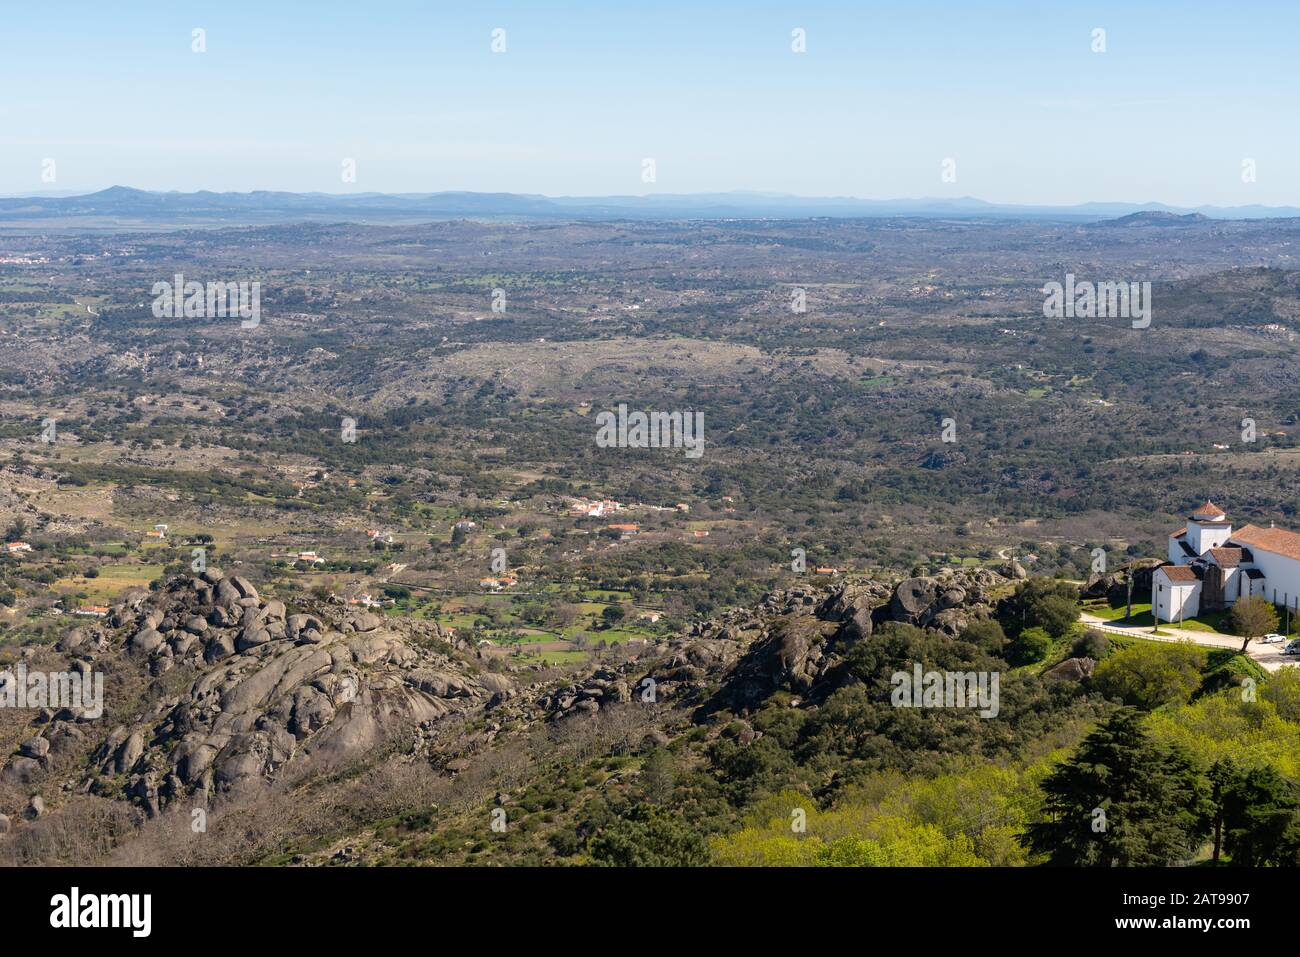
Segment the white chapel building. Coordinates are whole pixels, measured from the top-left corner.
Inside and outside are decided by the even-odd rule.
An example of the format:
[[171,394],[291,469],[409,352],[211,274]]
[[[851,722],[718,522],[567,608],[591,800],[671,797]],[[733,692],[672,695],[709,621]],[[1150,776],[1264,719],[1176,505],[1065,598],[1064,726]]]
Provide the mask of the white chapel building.
[[1257,594],[1278,605],[1293,608],[1300,607],[1300,534],[1278,528],[1247,525],[1235,531],[1224,512],[1208,500],[1188,518],[1187,525],[1168,536],[1168,562],[1155,568],[1152,584],[1152,608],[1156,619],[1170,622],[1193,617],[1204,611],[1222,610],[1234,604],[1240,597]]

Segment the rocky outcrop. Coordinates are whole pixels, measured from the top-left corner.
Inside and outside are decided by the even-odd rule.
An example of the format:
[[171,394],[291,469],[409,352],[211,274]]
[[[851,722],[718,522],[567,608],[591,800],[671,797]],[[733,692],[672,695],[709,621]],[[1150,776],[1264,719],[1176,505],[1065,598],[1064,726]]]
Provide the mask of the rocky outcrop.
[[1108,573],[1102,574],[1094,573],[1080,589],[1080,598],[1085,600],[1092,599],[1106,599],[1115,607],[1124,603],[1128,594],[1128,576],[1132,575],[1133,583],[1132,593],[1135,601],[1149,599],[1152,586],[1154,570],[1162,563],[1157,560],[1146,559],[1137,561]]
[[987,568],[946,571],[937,576],[909,578],[899,583],[893,591],[885,618],[889,620],[937,630],[954,637],[962,633],[973,619],[992,615],[995,589],[1007,582],[1004,577]]
[[854,643],[867,640],[887,621],[933,629],[953,637],[963,632],[971,620],[992,615],[997,590],[1009,583],[1000,575],[986,569],[961,569],[930,577],[905,579],[892,587],[879,581],[854,581],[823,592],[799,588],[766,596],[757,612],[734,612],[695,632],[695,639],[649,671],[662,695],[676,695],[681,702],[702,701],[706,712],[722,707],[742,711],[752,708],[777,691],[785,691],[804,701],[818,701],[840,686],[845,677],[840,666]]
[[890,599],[890,589],[884,583],[868,582],[847,584],[833,592],[818,608],[818,616],[825,620],[842,622],[851,633],[851,637],[860,638],[871,634],[878,616],[883,618],[883,611]]
[[370,758],[399,743],[413,751],[427,750],[447,717],[514,696],[514,682],[507,676],[483,672],[436,649],[428,639],[444,637],[434,625],[391,626],[375,614],[318,607],[291,612],[280,599],[263,599],[249,580],[210,569],[199,578],[175,578],[156,594],[133,594],[109,612],[106,628],[73,628],[58,647],[82,665],[113,654],[155,679],[178,667],[191,675],[179,693],[152,695],[153,708],[105,731],[97,744],[89,735],[99,724],[77,723],[74,713],[24,741],[2,770],[6,780],[29,783],[39,779],[57,753],[91,750],[94,771],[81,784],[82,790],[127,797],[151,817],[176,798],[200,792],[212,801],[268,783],[291,767],[329,766]]
[[937,470],[964,465],[968,460],[964,452],[953,449],[945,449],[941,450],[932,450],[921,460],[920,465],[923,469]]
[[[33,794],[57,767],[90,771],[58,786],[128,800],[151,818],[178,801],[216,802],[256,790],[291,773],[394,758],[427,760],[451,774],[462,771],[501,735],[568,720],[596,719],[620,708],[651,706],[657,734],[672,721],[703,720],[712,709],[726,707],[741,715],[781,690],[797,704],[818,702],[849,679],[842,665],[856,643],[871,640],[887,622],[901,622],[957,636],[972,618],[990,613],[995,595],[1009,580],[986,569],[965,569],[895,582],[851,580],[831,587],[802,585],[769,594],[754,608],[733,609],[660,643],[608,655],[582,672],[551,682],[536,673],[530,682],[500,662],[490,671],[467,645],[464,653],[433,623],[391,619],[333,603],[265,597],[245,578],[210,568],[200,576],[173,578],[157,591],[130,593],[102,623],[71,628],[57,646],[78,669],[114,668],[137,671],[147,687],[129,700],[149,703],[133,714],[120,702],[106,701],[110,722],[90,721],[71,709],[40,715],[0,773]],[[24,807],[0,810],[23,817]]]
[[1091,677],[1096,665],[1096,661],[1088,657],[1075,657],[1066,659],[1045,672],[1044,677],[1062,680],[1081,681]]
[[1018,561],[1011,559],[1006,562],[1000,567],[999,572],[1006,578],[1013,580],[1023,580],[1029,577],[1026,570]]
[[603,707],[630,702],[635,693],[657,697],[658,689],[650,690],[650,684],[635,689],[631,674],[636,668],[632,662],[619,669],[601,668],[580,682],[573,683],[542,696],[537,703],[546,711],[549,720],[557,720],[575,712],[595,713]]

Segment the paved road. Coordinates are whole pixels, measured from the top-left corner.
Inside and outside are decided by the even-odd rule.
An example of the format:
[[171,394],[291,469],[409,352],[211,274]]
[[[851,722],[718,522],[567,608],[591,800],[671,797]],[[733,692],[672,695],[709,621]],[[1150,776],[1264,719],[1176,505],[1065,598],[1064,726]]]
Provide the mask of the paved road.
[[[1189,638],[1196,644],[1209,647],[1239,649],[1241,644],[1241,638],[1191,630],[1180,630],[1176,626],[1162,625],[1165,634],[1153,635],[1149,626],[1120,626],[1091,614],[1083,613],[1079,619],[1087,626],[1101,631],[1161,641],[1177,641]],[[1281,654],[1284,643],[1265,645],[1253,640],[1247,651],[1248,655],[1268,671],[1275,671],[1286,665],[1300,665],[1300,656]]]

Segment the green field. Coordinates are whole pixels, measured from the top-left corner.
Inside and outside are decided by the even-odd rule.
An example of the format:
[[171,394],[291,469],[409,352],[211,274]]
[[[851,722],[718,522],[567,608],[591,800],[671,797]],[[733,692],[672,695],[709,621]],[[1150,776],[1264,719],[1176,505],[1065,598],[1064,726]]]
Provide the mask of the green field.
[[147,587],[149,582],[161,576],[164,566],[160,564],[117,564],[100,566],[98,578],[75,577],[60,579],[53,584],[56,589],[66,594],[84,594],[86,602],[92,604],[109,604],[128,588]]
[[1084,612],[1120,626],[1152,627],[1155,623],[1152,615],[1150,602],[1134,602],[1132,608],[1134,613],[1131,619],[1126,617],[1127,606],[1122,606],[1115,609],[1105,602],[1090,602],[1081,606]]

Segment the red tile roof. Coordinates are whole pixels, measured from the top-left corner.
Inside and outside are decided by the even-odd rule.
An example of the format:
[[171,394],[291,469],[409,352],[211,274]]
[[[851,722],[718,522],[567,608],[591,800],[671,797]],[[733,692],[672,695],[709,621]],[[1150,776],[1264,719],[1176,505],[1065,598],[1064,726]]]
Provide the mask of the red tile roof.
[[1234,544],[1242,544],[1300,561],[1300,534],[1279,528],[1265,528],[1253,525],[1248,525],[1235,531],[1229,540]]
[[1227,516],[1221,509],[1208,500],[1192,514],[1192,518],[1197,520],[1202,519],[1213,521],[1221,520]]
[[1188,566],[1170,565],[1162,565],[1157,568],[1158,572],[1164,573],[1170,582],[1176,584],[1187,584],[1194,583],[1199,580],[1193,569]]
[[1222,567],[1231,567],[1239,565],[1243,557],[1241,548],[1233,547],[1217,547],[1209,549],[1210,554],[1218,565]]

